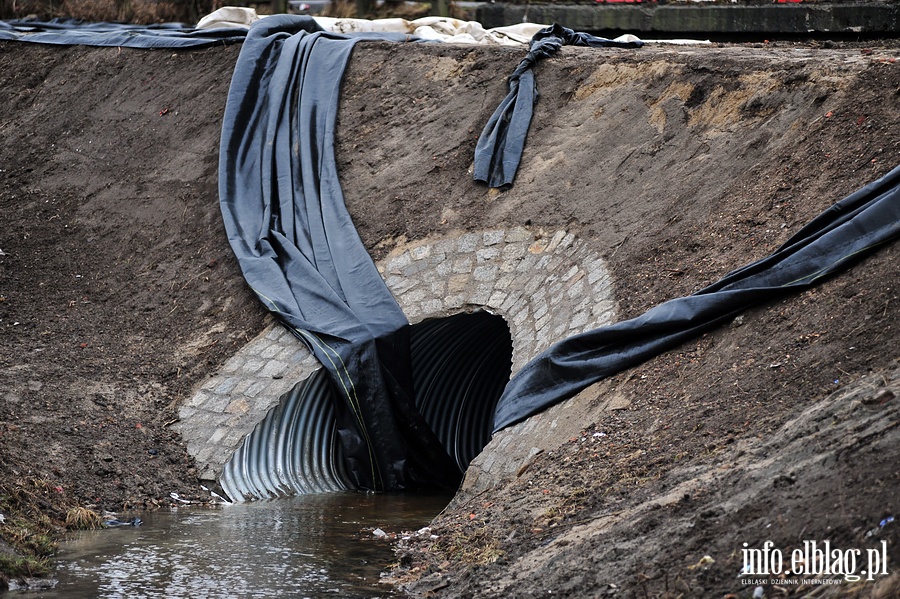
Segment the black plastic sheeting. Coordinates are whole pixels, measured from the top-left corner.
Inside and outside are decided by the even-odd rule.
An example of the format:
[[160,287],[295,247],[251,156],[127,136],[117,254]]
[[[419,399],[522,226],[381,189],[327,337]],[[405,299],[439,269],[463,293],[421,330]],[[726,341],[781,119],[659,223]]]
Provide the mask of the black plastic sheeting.
[[[411,349],[416,405],[458,467],[458,478],[490,439],[494,408],[510,376],[512,344],[508,327],[502,317],[480,311],[422,322],[410,327]],[[342,447],[337,434],[334,406],[337,399],[325,370],[321,368],[280,398],[279,402],[244,440],[225,466],[219,483],[233,501],[272,498],[289,495],[354,490],[356,486],[346,469]]]
[[352,36],[322,32],[310,17],[274,16],[256,22],[249,31],[236,66],[225,111],[220,154],[220,202],[228,236],[246,279],[261,300],[310,349],[329,373],[338,398],[334,409],[348,470],[357,488],[377,491],[456,486],[459,479],[457,467],[415,406],[409,352],[408,323],[364,247],[345,207],[336,169],[333,138],[341,79],[355,42],[365,39],[404,41],[408,37],[394,34],[356,34]]
[[643,46],[643,41],[616,41],[579,32],[555,24],[538,32],[529,43],[529,51],[508,79],[509,92],[490,118],[477,141],[474,160],[474,180],[500,189],[511,186],[519,166],[535,104],[538,98],[533,69],[537,62],[553,55],[564,45],[595,47],[639,48]]
[[248,33],[246,28],[197,29],[178,24],[140,25],[100,22],[87,22],[74,19],[54,19],[47,21],[24,20],[0,21],[0,40],[12,40],[44,44],[67,45],[82,45],[103,47],[158,48],[196,48],[242,42]]
[[732,272],[717,282],[690,296],[671,300],[653,308],[639,317],[570,337],[556,344],[526,364],[508,384],[496,408],[494,428],[500,430],[570,397],[591,384],[644,361],[733,318],[750,307],[811,286],[900,235],[900,166],[881,178],[835,204],[804,227],[770,256]]

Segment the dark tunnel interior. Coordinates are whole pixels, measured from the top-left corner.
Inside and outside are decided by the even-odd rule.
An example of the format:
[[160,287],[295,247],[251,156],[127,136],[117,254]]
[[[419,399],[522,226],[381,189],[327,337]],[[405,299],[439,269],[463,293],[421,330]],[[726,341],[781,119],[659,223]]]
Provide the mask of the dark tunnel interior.
[[[490,440],[495,406],[511,375],[512,343],[509,327],[502,317],[479,310],[426,321],[410,326],[411,356],[417,407],[462,473]],[[324,370],[318,370],[287,393],[245,439],[226,465],[220,481],[225,492],[235,500],[355,489],[346,470],[336,431],[330,386]]]

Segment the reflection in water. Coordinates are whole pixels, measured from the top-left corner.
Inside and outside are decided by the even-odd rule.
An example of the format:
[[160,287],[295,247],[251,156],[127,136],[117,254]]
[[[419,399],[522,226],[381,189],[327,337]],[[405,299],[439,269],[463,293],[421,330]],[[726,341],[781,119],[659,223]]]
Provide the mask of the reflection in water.
[[83,533],[61,547],[58,557],[58,585],[52,592],[28,593],[28,597],[105,598],[174,597],[310,597],[370,598],[392,595],[391,589],[379,584],[380,575],[393,560],[390,543],[371,534],[375,527],[390,532],[418,529],[426,525],[445,505],[449,498],[402,495],[372,495],[344,493],[301,496],[278,500],[203,509],[194,508],[143,514],[144,525]]

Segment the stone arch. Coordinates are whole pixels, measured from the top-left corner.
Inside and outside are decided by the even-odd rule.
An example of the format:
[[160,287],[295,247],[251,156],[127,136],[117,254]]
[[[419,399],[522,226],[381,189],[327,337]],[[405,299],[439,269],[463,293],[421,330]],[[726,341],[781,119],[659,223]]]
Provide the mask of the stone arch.
[[[611,279],[604,260],[571,232],[559,230],[548,233],[521,227],[452,234],[398,245],[376,265],[411,323],[448,316],[465,310],[482,309],[503,317],[508,323],[513,344],[512,374],[554,342],[571,335],[614,322],[616,310]],[[179,410],[180,421],[177,427],[197,463],[201,479],[216,480],[227,461],[254,428],[295,384],[308,378],[319,366],[315,359],[301,343],[275,321],[225,363],[222,369],[210,377]]]
[[468,308],[479,307],[502,316],[509,323],[513,344],[513,373],[555,341],[615,321],[615,307],[611,279],[603,259],[572,233],[560,230],[547,234],[517,227],[468,233],[398,246],[378,266],[389,288],[412,323],[428,318],[446,316]]

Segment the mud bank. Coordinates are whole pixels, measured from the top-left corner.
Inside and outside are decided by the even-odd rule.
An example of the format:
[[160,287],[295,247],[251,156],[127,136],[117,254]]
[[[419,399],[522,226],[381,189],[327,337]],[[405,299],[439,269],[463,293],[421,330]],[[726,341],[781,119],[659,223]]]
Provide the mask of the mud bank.
[[[900,130],[895,108],[900,81],[896,47],[826,49],[805,47],[648,48],[632,51],[566,49],[538,68],[539,103],[515,187],[504,194],[473,185],[469,171],[477,133],[505,92],[504,78],[520,59],[520,51],[456,46],[367,44],[357,47],[345,80],[337,135],[339,167],[349,210],[375,260],[489,228],[526,231],[538,248],[563,230],[607,263],[618,319],[633,316],[662,301],[697,290],[733,268],[766,255],[825,207],[900,164]],[[889,524],[866,536],[897,509],[896,354],[898,304],[896,243],[808,293],[753,310],[727,327],[586,390],[577,398],[496,436],[470,469],[459,495],[432,527],[437,540],[413,538],[401,551],[395,579],[414,595],[469,596],[572,596],[748,593],[737,578],[743,542],[755,547],[768,539],[787,552],[806,538],[866,549],[886,540],[889,562],[897,564],[897,529]],[[39,47],[0,43],[0,135],[0,201],[6,225],[0,233],[0,323],[5,343],[0,358],[0,475],[4,480],[41,479],[68,499],[109,509],[166,504],[170,492],[202,500],[195,461],[174,427],[181,406],[268,322],[246,288],[226,242],[216,201],[216,170],[220,121],[238,47],[181,52]],[[416,313],[414,321],[458,310],[444,305]],[[867,593],[891,583],[881,580],[857,583]]]

